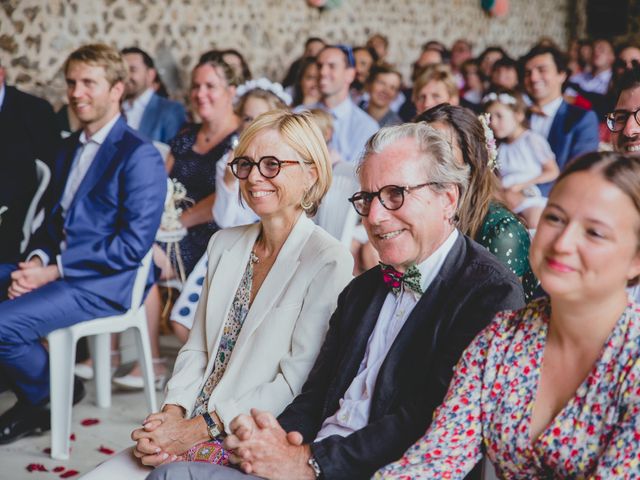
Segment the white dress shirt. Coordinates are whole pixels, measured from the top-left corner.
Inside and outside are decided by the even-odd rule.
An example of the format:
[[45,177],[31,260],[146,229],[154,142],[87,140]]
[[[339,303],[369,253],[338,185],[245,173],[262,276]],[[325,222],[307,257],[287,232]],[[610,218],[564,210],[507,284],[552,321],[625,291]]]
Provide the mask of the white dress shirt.
[[123,102],[123,110],[126,115],[127,123],[130,127],[136,130],[139,129],[144,112],[154,93],[153,88],[148,88],[148,89],[132,101],[128,100]]
[[533,114],[531,117],[531,130],[537,133],[547,139],[555,116],[563,101],[562,95],[554,100],[541,107],[542,112],[546,115]]
[[[415,292],[402,289],[397,298],[392,292],[388,293],[379,314],[374,330],[369,338],[365,354],[356,376],[340,401],[340,406],[334,415],[325,420],[316,438],[319,441],[332,435],[339,435],[345,437],[365,427],[369,421],[371,402],[379,371],[395,339],[420,298]],[[455,229],[436,251],[425,260],[417,266],[421,274],[421,287],[425,293],[444,263],[459,234]]]
[[[93,135],[89,139],[84,130],[80,133],[79,141],[80,145],[75,154],[74,159],[67,180],[60,204],[62,208],[62,215],[65,216],[72,202],[75,195],[87,172],[92,164],[99,149],[114,125],[121,116],[118,114]],[[38,249],[29,254],[28,259],[34,256],[39,256],[44,265],[48,265],[50,258],[44,251]],[[61,277],[63,276],[63,270],[60,258],[58,254],[56,260]],[[60,247],[62,251],[67,247],[64,240]]]

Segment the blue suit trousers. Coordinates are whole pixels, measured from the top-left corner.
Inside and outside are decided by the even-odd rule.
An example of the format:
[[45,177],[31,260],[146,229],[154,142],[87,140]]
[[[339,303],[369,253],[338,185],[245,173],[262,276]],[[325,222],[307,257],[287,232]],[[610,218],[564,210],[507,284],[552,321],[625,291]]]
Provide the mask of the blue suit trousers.
[[[71,285],[62,278],[15,299],[2,301],[0,305],[0,373],[18,396],[19,400],[35,405],[45,402],[49,397],[49,364],[47,351],[40,341],[54,330],[70,326],[80,322],[121,313],[123,308],[114,305],[94,294]],[[6,299],[6,287],[10,282],[10,273],[16,268],[6,264],[0,266],[0,285],[5,287],[1,292]]]

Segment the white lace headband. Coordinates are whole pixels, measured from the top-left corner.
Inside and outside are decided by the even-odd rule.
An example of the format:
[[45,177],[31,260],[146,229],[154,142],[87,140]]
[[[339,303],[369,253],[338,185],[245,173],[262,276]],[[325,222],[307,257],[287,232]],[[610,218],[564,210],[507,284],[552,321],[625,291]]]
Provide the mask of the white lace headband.
[[516,98],[506,93],[495,94],[495,92],[491,92],[483,97],[482,102],[484,104],[491,102],[497,101],[503,104],[510,105],[517,105],[517,102]]
[[497,159],[498,154],[497,149],[495,137],[493,132],[490,126],[490,113],[485,113],[478,116],[478,118],[483,127],[485,139],[485,145],[487,149],[488,155],[488,165],[490,170],[494,170],[499,167]]
[[262,77],[256,80],[251,80],[237,87],[235,103],[246,94],[251,91],[257,89],[268,91],[276,96],[286,104],[289,105],[292,103],[292,98],[283,88],[281,84],[271,81],[264,77]]

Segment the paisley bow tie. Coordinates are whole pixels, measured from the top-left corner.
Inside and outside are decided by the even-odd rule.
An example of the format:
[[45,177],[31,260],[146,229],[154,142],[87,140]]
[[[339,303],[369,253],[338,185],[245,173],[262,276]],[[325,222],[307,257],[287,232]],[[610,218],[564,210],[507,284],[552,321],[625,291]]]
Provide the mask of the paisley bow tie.
[[398,271],[391,266],[381,263],[380,264],[381,270],[384,282],[396,297],[399,293],[403,284],[405,289],[411,290],[419,295],[423,293],[421,286],[421,274],[417,266],[413,265],[404,273]]

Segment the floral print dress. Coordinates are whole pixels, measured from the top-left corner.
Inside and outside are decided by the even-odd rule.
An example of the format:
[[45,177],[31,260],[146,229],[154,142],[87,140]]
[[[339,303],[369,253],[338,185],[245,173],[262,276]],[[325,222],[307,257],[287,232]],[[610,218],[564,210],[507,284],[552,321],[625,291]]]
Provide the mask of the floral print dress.
[[574,395],[540,435],[531,442],[530,426],[535,396],[538,386],[550,314],[548,299],[542,298],[515,312],[503,312],[475,339],[462,356],[444,402],[435,412],[433,422],[423,438],[407,450],[400,460],[379,470],[374,479],[462,479],[485,454],[495,466],[499,477],[505,479],[640,479],[640,307],[630,303],[610,334],[597,361]]

